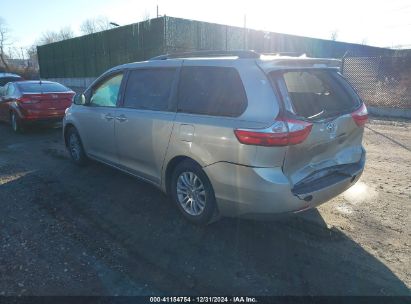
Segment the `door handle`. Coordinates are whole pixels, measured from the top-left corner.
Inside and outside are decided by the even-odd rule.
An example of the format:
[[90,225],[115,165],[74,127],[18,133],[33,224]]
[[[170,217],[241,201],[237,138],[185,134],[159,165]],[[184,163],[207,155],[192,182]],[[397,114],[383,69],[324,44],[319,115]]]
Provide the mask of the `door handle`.
[[122,114],[122,115],[116,117],[116,120],[120,121],[118,122],[123,122],[127,121],[127,120],[126,116]]
[[105,115],[104,118],[109,121],[115,118],[114,116],[111,115],[113,114],[109,113]]

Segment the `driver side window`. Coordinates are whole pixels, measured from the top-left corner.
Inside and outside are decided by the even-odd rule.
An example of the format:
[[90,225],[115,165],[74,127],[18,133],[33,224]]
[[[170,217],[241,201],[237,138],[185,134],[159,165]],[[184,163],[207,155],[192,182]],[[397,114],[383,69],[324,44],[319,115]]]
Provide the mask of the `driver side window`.
[[123,74],[117,74],[105,80],[94,89],[90,101],[90,105],[93,106],[112,107],[116,107],[119,95],[120,88],[123,76]]

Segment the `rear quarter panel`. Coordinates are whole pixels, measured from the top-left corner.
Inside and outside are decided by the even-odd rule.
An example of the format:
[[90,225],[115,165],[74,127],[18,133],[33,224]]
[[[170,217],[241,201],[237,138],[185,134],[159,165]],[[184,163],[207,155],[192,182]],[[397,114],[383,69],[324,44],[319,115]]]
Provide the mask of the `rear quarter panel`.
[[[264,128],[271,125],[279,112],[278,101],[271,85],[266,76],[252,60],[234,60],[223,62],[219,60],[186,60],[183,66],[223,66],[236,68],[243,82],[247,97],[248,103],[247,109],[238,117],[223,117],[181,113],[177,113],[172,132],[163,170],[163,181],[168,163],[174,158],[180,156],[190,157],[203,167],[219,162],[226,162],[245,166],[262,167],[279,167],[283,164],[286,147],[260,147],[241,144],[235,136],[234,130],[238,128],[253,129]],[[186,134],[187,130],[192,130],[191,134]]]

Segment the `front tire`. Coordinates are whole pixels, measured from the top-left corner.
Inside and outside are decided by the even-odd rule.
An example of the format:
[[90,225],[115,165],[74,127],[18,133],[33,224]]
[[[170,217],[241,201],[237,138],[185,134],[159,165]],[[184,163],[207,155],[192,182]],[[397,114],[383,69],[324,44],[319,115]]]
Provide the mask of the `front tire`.
[[205,225],[211,222],[213,217],[216,213],[216,202],[213,188],[206,174],[198,164],[190,160],[185,160],[176,166],[172,174],[170,186],[172,200],[173,200],[185,218],[194,224]]
[[13,111],[12,113],[11,111],[10,118],[11,126],[14,132],[18,133],[22,133],[24,130],[23,125],[20,118],[19,118],[17,114]]
[[87,157],[82,144],[81,139],[76,129],[74,128],[70,128],[67,132],[67,147],[71,158],[76,164],[81,166],[85,164],[87,161]]

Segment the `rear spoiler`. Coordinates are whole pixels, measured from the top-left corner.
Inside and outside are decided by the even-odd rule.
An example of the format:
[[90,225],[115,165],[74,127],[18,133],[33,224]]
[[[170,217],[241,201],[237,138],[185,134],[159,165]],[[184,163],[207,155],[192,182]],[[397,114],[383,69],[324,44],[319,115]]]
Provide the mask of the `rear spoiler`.
[[262,58],[256,62],[261,68],[267,72],[270,72],[274,70],[288,69],[323,68],[329,68],[338,69],[341,67],[342,61],[338,59],[324,58],[317,58],[295,57],[281,57],[267,56]]

